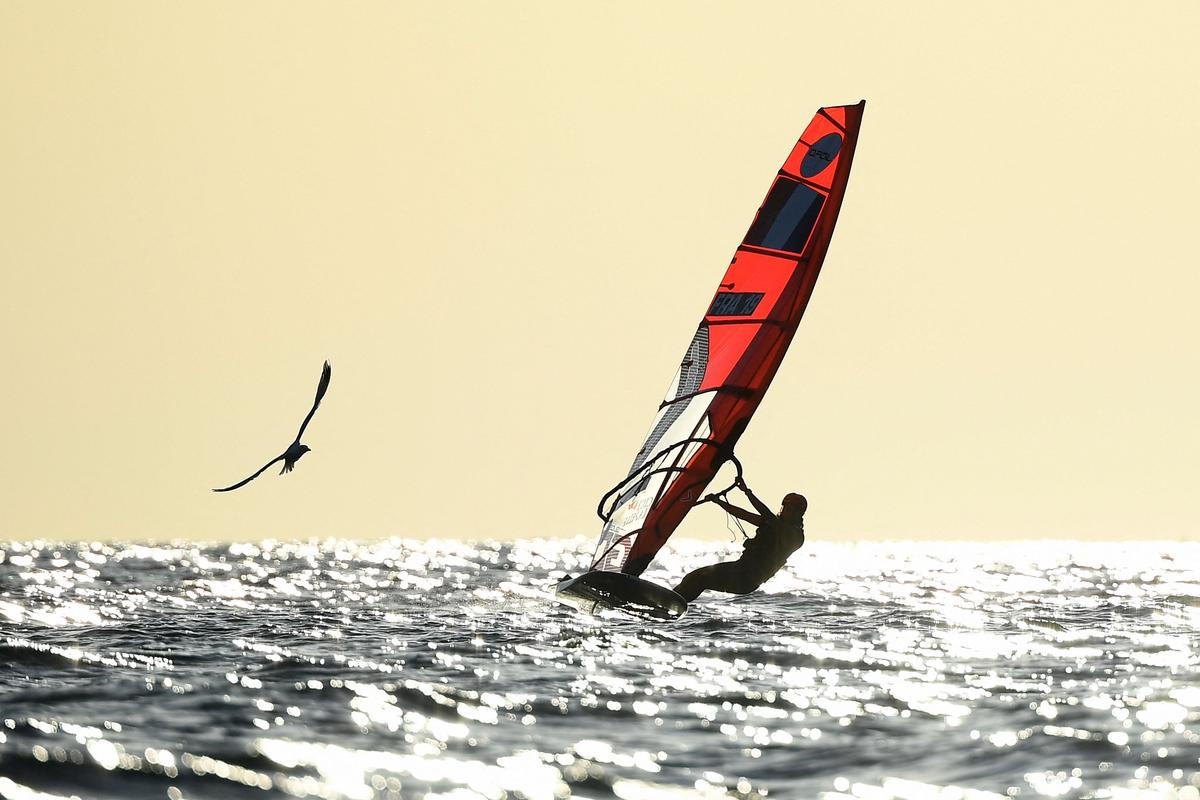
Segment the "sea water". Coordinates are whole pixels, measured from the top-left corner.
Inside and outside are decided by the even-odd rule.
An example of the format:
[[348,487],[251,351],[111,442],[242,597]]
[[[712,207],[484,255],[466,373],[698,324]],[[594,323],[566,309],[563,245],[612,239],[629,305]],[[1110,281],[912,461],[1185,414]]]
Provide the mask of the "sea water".
[[[501,542],[412,541],[219,544],[11,543],[0,545],[0,796],[12,800],[65,798],[489,798],[825,798],[976,800],[980,798],[1200,798],[1200,546],[1192,543],[964,542],[843,544],[812,542],[781,573],[750,596],[705,595],[676,623],[647,622],[615,613],[592,617],[556,603],[551,592],[558,577],[585,569],[591,542],[580,539]],[[736,544],[681,542],[669,549],[646,576],[668,584],[689,569],[736,554]]]

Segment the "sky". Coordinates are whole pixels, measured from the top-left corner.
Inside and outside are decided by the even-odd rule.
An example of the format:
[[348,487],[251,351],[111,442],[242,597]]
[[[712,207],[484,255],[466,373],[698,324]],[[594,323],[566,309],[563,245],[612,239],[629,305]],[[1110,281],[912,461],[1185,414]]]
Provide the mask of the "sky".
[[[1072,2],[764,3],[76,3],[12,0],[0,4],[0,319],[4,376],[0,399],[0,539],[221,539],[412,536],[507,539],[598,534],[595,501],[624,475],[715,287],[782,161],[818,106],[867,101],[853,172],[823,272],[793,346],[738,449],[752,486],[771,503],[790,490],[809,496],[808,539],[1193,539],[1200,530],[1200,393],[1196,200],[1200,177],[1200,5]],[[304,439],[313,449],[288,476],[267,475],[229,495],[208,491],[243,478],[287,447],[309,407],[324,359],[333,363],[332,386]],[[709,506],[692,514],[677,536],[730,539],[723,514]]]

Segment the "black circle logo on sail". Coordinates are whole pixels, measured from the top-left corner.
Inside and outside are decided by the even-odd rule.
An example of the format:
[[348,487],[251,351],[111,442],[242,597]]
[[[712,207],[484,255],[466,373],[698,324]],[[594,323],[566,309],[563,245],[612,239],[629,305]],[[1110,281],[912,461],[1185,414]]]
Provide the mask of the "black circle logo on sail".
[[830,165],[840,150],[843,140],[842,136],[837,133],[829,133],[821,138],[815,143],[811,145],[800,166],[800,176],[810,178],[820,173]]

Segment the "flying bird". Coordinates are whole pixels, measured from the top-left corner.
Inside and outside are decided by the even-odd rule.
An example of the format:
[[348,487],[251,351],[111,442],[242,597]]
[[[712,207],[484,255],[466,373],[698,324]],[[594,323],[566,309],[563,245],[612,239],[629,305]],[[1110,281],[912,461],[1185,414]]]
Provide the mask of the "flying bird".
[[331,376],[331,367],[328,361],[325,361],[313,405],[304,420],[295,439],[283,453],[270,461],[257,471],[240,482],[227,487],[213,490],[215,492],[226,492],[240,488],[253,480],[274,464],[280,461],[284,462],[280,475],[291,471],[295,467],[296,462],[311,449],[300,442],[305,430],[321,402],[328,388]]

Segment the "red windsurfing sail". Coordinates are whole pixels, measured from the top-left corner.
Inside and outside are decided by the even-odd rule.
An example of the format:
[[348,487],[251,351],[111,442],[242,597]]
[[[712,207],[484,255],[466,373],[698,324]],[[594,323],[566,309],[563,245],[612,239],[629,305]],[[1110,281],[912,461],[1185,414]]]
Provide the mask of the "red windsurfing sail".
[[855,105],[820,108],[784,163],[747,234],[735,254],[691,342],[645,440],[625,480],[601,501],[600,514],[604,522],[591,569],[641,574],[669,538],[732,452],[780,365],[808,303],[832,235],[848,179],[865,101]]

